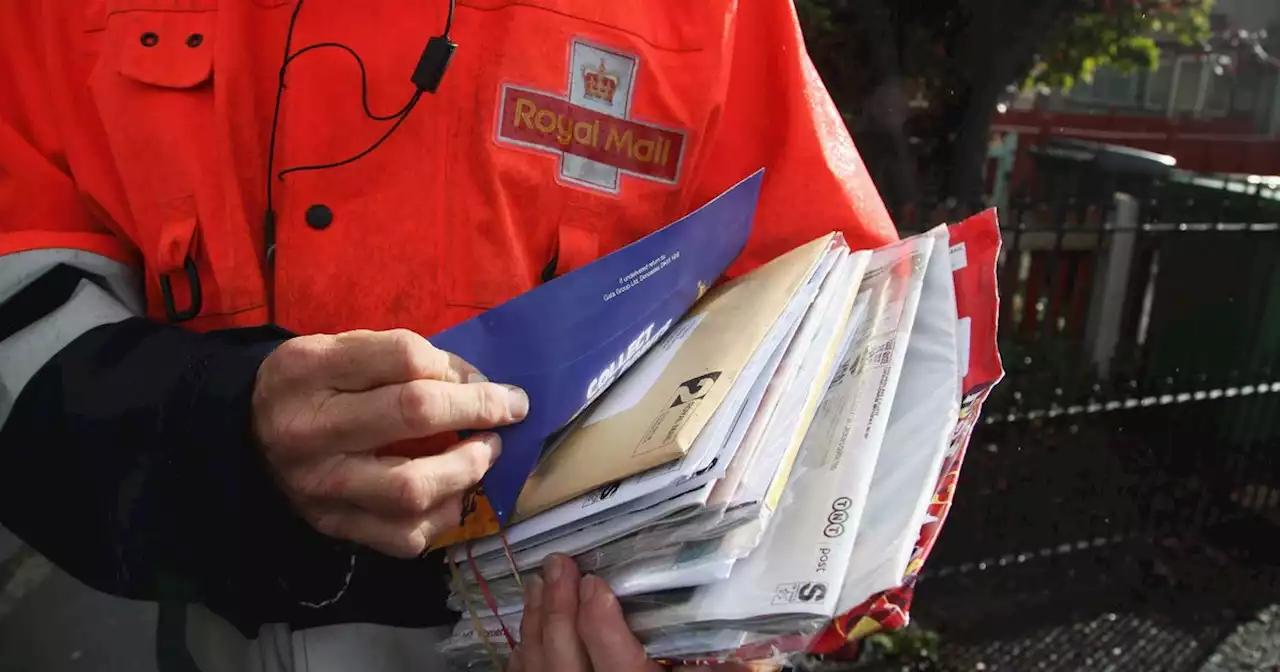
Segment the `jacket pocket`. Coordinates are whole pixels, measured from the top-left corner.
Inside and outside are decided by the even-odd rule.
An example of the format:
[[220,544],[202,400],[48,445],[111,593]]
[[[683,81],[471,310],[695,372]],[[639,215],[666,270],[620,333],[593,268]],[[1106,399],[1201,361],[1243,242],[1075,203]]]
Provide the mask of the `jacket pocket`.
[[558,227],[554,257],[543,270],[541,280],[545,282],[581,267],[595,260],[600,254],[599,236],[596,230],[581,223],[562,222]]
[[218,21],[217,3],[211,0],[137,0],[108,3],[99,59],[88,82],[129,204],[130,222],[120,223],[144,254],[149,316],[182,322],[199,314],[207,317],[236,314],[261,305],[263,295],[258,262],[243,213],[228,205],[239,201],[229,191],[239,184],[221,162],[226,161],[228,139],[219,136],[214,79]]

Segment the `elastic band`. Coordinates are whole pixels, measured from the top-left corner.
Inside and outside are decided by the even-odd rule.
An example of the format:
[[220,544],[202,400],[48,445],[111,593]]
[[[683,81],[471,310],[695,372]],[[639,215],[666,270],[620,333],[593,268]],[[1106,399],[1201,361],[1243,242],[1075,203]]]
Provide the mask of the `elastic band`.
[[499,612],[497,603],[488,587],[487,582],[480,572],[472,551],[472,546],[469,542],[466,546],[468,562],[482,595],[501,627],[504,635],[513,652],[516,647],[516,642],[506,625]]
[[521,573],[512,551],[504,530],[500,528],[498,533],[505,556],[507,559],[517,586],[523,590],[523,585]]
[[472,621],[474,628],[496,669],[503,670],[503,660],[490,639],[474,606],[469,593],[466,589],[462,576],[456,564],[448,552],[446,556],[455,586],[455,590],[461,596]]

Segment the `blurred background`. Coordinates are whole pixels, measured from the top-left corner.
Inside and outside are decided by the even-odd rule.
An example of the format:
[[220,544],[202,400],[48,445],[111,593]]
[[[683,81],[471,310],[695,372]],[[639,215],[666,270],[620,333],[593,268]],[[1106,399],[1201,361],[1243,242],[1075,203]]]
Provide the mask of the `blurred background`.
[[[982,427],[974,436],[953,511],[916,594],[912,628],[874,637],[862,652],[858,669],[980,670],[1280,670],[1280,458],[1280,361],[1280,0],[797,0],[812,57],[837,103],[882,194],[904,235],[993,206],[999,209],[1005,244],[1001,259],[1001,348],[1009,375],[986,404]],[[0,670],[154,669],[155,607],[108,598],[82,587],[0,529]]]
[[1280,670],[1280,525],[1280,403],[1280,85],[1280,2],[1268,0],[799,0],[811,50],[901,231],[908,234],[994,205],[1002,223],[1000,342],[1008,377],[985,406],[982,428],[974,435],[951,516],[916,593],[913,628],[875,640],[862,655],[888,669],[1003,670]]

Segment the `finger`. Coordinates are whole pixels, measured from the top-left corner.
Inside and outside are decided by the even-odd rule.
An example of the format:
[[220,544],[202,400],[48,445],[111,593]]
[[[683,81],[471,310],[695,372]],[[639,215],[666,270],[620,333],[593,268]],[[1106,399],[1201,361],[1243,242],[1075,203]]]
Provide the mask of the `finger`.
[[400,441],[460,430],[485,430],[523,420],[528,411],[528,399],[524,392],[514,388],[488,383],[462,385],[429,380],[419,380],[361,392],[341,393],[328,398],[317,412],[316,433],[321,450],[349,452],[365,452]]
[[545,585],[540,575],[534,574],[528,577],[525,582],[524,608],[520,628],[520,640],[518,648],[520,664],[526,672],[547,672],[542,647],[542,613],[544,601]]
[[479,482],[501,453],[501,442],[497,434],[485,433],[469,437],[437,455],[413,459],[355,456],[344,460],[344,464],[325,477],[327,482],[316,484],[312,493],[323,498],[340,500],[377,514],[407,517],[418,516],[435,507],[443,500],[460,495]]
[[464,383],[484,380],[474,367],[458,356],[435,347],[424,337],[405,328],[386,331],[351,331],[336,335],[328,342],[322,362],[328,376],[327,382],[335,389],[345,391],[357,391],[414,380],[429,379],[455,383]]
[[584,576],[579,585],[580,604],[577,627],[583,641],[592,664],[596,670],[607,670],[611,672],[658,672],[663,668],[649,660],[641,643],[632,633],[625,620],[618,601],[604,580],[592,575]]
[[518,647],[511,652],[511,653],[508,665],[508,672],[525,672],[526,669],[523,663],[522,658],[521,649]]
[[[547,668],[559,672],[590,672],[591,668],[577,629],[579,571],[571,559],[563,555],[553,554],[544,561],[543,573],[546,584],[544,599],[545,604],[542,627],[542,646]],[[599,668],[611,672],[612,668]]]
[[461,517],[463,503],[461,497],[455,497],[442,503],[436,508],[417,518],[398,519],[385,517],[349,507],[333,509],[320,514],[313,520],[316,529],[327,535],[355,542],[393,557],[409,559],[418,557],[439,534],[456,526]]

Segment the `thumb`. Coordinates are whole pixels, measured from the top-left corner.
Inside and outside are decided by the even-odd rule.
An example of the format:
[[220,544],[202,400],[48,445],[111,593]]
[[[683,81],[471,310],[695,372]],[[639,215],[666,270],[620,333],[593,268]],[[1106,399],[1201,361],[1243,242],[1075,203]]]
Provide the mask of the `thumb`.
[[579,588],[580,602],[577,629],[586,649],[594,670],[612,672],[662,672],[663,667],[649,660],[641,643],[630,630],[624,618],[620,605],[605,581],[594,575],[586,575],[581,581]]

